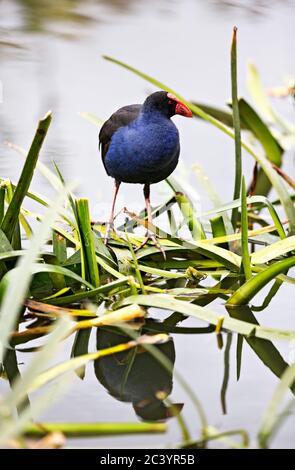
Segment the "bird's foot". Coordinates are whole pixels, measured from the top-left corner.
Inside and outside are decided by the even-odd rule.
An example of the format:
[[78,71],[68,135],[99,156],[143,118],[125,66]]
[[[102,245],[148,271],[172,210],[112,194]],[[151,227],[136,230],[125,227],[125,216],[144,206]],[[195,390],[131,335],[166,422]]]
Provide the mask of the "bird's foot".
[[134,250],[137,251],[144,247],[149,241],[153,242],[154,244],[159,250],[162,254],[165,261],[166,260],[166,256],[165,252],[163,248],[160,244],[157,239],[157,237],[154,233],[150,232],[148,232],[145,238],[141,244]]

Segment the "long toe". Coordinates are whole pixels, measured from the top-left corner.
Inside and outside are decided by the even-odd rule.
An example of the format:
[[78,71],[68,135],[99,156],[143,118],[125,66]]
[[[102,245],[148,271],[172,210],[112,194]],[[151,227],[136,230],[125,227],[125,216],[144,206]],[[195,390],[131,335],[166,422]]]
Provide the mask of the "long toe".
[[136,251],[140,250],[142,248],[150,241],[152,241],[154,244],[159,250],[162,254],[165,261],[166,260],[166,256],[165,252],[163,248],[159,243],[155,234],[149,232],[141,244],[134,250]]

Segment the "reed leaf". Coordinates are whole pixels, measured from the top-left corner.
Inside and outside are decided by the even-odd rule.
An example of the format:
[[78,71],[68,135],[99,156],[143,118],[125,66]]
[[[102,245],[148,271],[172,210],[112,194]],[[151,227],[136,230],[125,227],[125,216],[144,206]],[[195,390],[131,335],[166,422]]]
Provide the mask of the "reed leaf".
[[44,118],[40,120],[38,127],[26,159],[19,181],[17,185],[11,202],[8,207],[7,211],[1,224],[1,228],[9,240],[11,241],[19,215],[22,203],[26,195],[30,185],[41,148],[51,122],[51,113],[47,113]]
[[283,240],[280,240],[256,252],[251,255],[251,262],[254,264],[261,264],[266,263],[274,259],[291,252],[295,249],[295,234]]
[[48,299],[48,302],[57,305],[68,305],[72,303],[81,301],[81,300],[89,298],[90,299],[99,295],[103,296],[107,294],[112,295],[112,292],[115,293],[120,290],[121,287],[128,285],[129,279],[127,276],[123,276],[119,279],[91,290],[87,291],[78,292],[78,293],[66,296],[63,296],[59,298],[54,298]]
[[229,250],[229,246],[227,242],[223,241],[219,242],[215,240],[227,238],[226,237],[226,230],[223,217],[219,215],[209,220],[211,221],[210,222],[212,230],[213,239],[211,239],[211,242],[220,244],[221,247],[225,249]]
[[[237,69],[237,28],[233,27],[233,32],[231,48],[231,90],[232,98],[233,120],[234,133],[235,147],[235,174],[234,187],[233,200],[239,198],[241,190],[242,172],[242,163],[241,142],[240,119],[238,99]],[[236,228],[238,217],[238,212],[237,208],[233,208],[231,220],[234,231]]]
[[39,422],[37,423],[32,423],[26,426],[24,430],[24,435],[28,437],[40,438],[48,433],[59,432],[70,438],[75,437],[109,436],[154,433],[164,433],[167,429],[167,425],[164,423],[119,423],[115,422],[109,423],[87,423],[83,422],[73,423],[68,423],[56,422],[52,423],[48,422]]
[[86,198],[76,200],[76,207],[79,230],[80,235],[82,244],[81,248],[83,252],[83,258],[84,256],[87,268],[87,278],[92,284],[95,288],[99,287],[100,283],[98,266],[96,261],[96,257],[93,236],[90,220],[88,201]]
[[279,274],[283,273],[295,265],[295,256],[277,262],[273,264],[269,267],[259,272],[256,276],[251,278],[234,293],[227,302],[226,305],[230,306],[231,305],[235,306],[238,305],[244,305],[248,304],[259,291]]
[[[163,294],[157,295],[139,295],[126,298],[121,302],[121,305],[137,304],[148,307],[154,307],[178,312],[184,315],[194,317],[216,326],[219,322],[221,316],[207,308],[184,301],[175,299],[170,296]],[[242,335],[272,340],[276,340],[280,339],[289,341],[295,338],[295,331],[288,331],[253,325],[253,324],[231,318],[225,317],[222,326],[223,329],[242,334]]]
[[[246,198],[247,205],[250,204],[254,205],[257,204],[261,204],[265,205],[268,209],[269,213],[272,218],[274,223],[281,238],[286,238],[286,235],[283,226],[277,213],[275,209],[269,200],[264,196],[252,196]],[[201,214],[200,217],[204,217],[210,215],[230,210],[234,207],[240,207],[241,203],[240,198],[239,200],[228,203],[220,207],[206,212]]]

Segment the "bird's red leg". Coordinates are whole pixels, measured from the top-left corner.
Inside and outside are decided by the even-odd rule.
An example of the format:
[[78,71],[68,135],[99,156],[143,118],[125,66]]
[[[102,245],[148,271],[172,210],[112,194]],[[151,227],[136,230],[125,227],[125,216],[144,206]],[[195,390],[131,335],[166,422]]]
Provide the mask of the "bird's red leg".
[[114,216],[115,205],[117,196],[121,182],[116,180],[115,181],[115,186],[112,203],[110,219],[107,225],[107,229],[104,242],[105,244],[105,246],[108,242],[110,235],[111,227],[113,226]]
[[[144,187],[144,191],[143,189],[144,194],[146,207],[148,220],[148,224],[152,224],[152,214],[150,202],[150,186],[149,184],[145,184]],[[149,228],[147,231],[147,236],[149,233]]]
[[[145,183],[144,187],[144,191],[143,189],[144,194],[146,207],[148,220],[148,225],[152,225],[153,223],[152,216],[152,212],[150,202],[150,185]],[[147,230],[147,235],[145,239],[142,243],[137,249],[139,249],[143,247],[148,241],[148,240],[152,240],[159,250],[162,252],[164,259],[166,259],[165,251],[164,251],[162,247],[158,242],[155,234],[153,233],[148,229]]]

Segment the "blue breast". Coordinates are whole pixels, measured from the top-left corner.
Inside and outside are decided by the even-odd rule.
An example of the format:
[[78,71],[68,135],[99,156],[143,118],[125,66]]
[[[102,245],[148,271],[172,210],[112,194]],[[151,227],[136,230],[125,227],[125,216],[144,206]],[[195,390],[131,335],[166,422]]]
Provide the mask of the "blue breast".
[[177,165],[180,151],[179,136],[177,128],[172,121],[159,113],[140,114],[138,118],[128,125],[120,128],[113,134],[107,154],[105,158],[105,165],[110,176],[121,182],[146,184],[156,183],[166,178],[173,172]]

